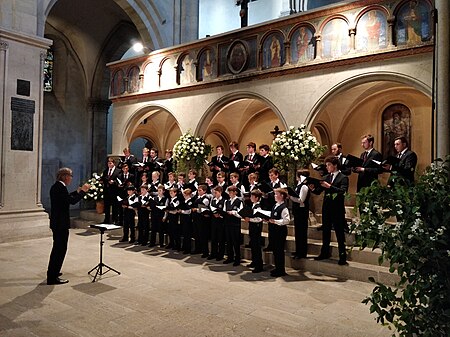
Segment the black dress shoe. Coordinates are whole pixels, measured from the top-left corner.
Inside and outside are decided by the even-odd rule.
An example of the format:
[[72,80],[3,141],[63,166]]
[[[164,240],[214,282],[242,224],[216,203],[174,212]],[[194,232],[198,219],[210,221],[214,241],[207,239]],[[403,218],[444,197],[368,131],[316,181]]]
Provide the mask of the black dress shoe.
[[118,241],[120,242],[125,242],[129,241],[125,238],[123,238]]
[[65,284],[69,282],[68,280],[59,278],[58,276],[56,279],[47,279],[47,285],[54,285]]
[[347,262],[345,259],[341,259],[338,261],[338,265],[344,266],[349,264]]
[[246,266],[250,268],[255,268],[255,265],[252,261],[251,263]]
[[152,243],[151,243],[147,246],[151,248],[156,246],[156,244]]
[[209,255],[207,258],[207,260],[212,260],[216,258],[217,257],[213,255]]
[[223,256],[220,256],[216,258],[216,261],[221,261],[223,258]]
[[252,273],[259,273],[264,271],[263,268],[256,268],[252,270]]
[[58,277],[63,275],[62,271],[61,273],[60,271],[58,274]]
[[240,260],[236,260],[235,262],[234,260],[233,266],[239,266],[240,264]]
[[319,256],[315,257],[314,256],[314,260],[320,261],[321,260],[329,259],[330,257],[330,255],[324,255],[320,254]]
[[225,259],[227,260],[223,261],[223,264],[229,264],[234,262],[234,260],[230,259]]
[[271,272],[270,275],[270,276],[275,277],[280,277],[285,276],[288,274],[284,271],[279,271],[275,270]]
[[209,254],[203,253],[201,256],[201,258],[208,258],[209,256]]

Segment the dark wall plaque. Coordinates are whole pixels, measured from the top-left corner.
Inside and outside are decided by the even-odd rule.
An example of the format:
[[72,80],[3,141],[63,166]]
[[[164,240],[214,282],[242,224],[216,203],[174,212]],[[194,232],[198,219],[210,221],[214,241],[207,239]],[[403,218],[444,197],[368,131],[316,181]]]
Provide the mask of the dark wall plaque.
[[34,116],[35,110],[35,101],[13,97],[11,99],[12,122],[11,125],[11,149],[16,150],[33,151]]
[[18,79],[17,82],[17,89],[16,91],[17,95],[28,96],[29,98],[30,94],[30,81]]

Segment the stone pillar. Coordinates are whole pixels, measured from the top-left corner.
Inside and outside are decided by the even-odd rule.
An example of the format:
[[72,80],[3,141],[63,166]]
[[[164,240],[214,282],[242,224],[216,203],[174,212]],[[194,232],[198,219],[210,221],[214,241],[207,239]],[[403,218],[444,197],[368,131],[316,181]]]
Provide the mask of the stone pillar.
[[350,29],[349,27],[350,44],[350,53],[354,53],[356,50],[356,41],[355,37],[356,33],[356,27],[351,27]]
[[449,124],[450,112],[449,95],[450,87],[449,83],[450,69],[450,57],[449,46],[450,30],[449,26],[450,6],[448,0],[436,0],[435,5],[437,12],[438,19],[437,24],[437,30],[435,35],[436,39],[436,52],[435,56],[436,60],[436,70],[435,74],[436,78],[436,128],[435,132],[436,136],[436,158],[443,158],[450,153],[450,122]]
[[6,242],[46,236],[50,235],[48,224],[48,214],[44,211],[41,201],[42,130],[43,108],[43,71],[42,66],[46,50],[51,44],[51,40],[0,28],[0,107],[1,111],[0,120],[0,242]]
[[393,39],[395,26],[395,18],[394,16],[390,16],[387,20],[388,25],[387,34],[387,44],[388,48],[392,48],[394,47],[394,43]]
[[316,44],[316,55],[315,59],[319,60],[322,59],[322,47],[321,34],[315,34]]
[[111,104],[111,101],[91,98],[88,102],[88,110],[91,117],[91,138],[92,142],[91,157],[91,173],[95,172],[100,173],[105,167],[107,152],[107,117],[109,108]]

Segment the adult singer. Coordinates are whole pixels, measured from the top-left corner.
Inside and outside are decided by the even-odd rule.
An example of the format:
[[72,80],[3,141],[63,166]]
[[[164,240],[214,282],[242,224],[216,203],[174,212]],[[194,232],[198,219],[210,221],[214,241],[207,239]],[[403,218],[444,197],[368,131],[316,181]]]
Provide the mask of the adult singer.
[[53,233],[53,245],[50,257],[47,273],[47,285],[54,285],[67,283],[69,281],[61,278],[61,268],[63,264],[67,249],[69,235],[70,221],[69,209],[71,204],[75,204],[81,200],[90,187],[90,185],[86,184],[69,194],[67,187],[72,182],[72,170],[68,168],[60,168],[57,174],[57,180],[50,189],[51,208],[50,217],[50,227]]

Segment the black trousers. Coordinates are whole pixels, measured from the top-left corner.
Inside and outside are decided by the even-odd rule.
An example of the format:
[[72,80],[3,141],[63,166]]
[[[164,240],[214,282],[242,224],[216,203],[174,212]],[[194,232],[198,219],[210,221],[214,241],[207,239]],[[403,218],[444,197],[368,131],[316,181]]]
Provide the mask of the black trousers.
[[190,214],[181,214],[180,217],[180,224],[181,226],[183,239],[182,244],[182,250],[189,253],[191,252],[192,227],[192,219]]
[[227,248],[227,259],[230,260],[237,262],[241,260],[240,255],[240,239],[241,229],[240,225],[235,225],[225,224],[225,229]]
[[295,245],[296,249],[295,254],[300,257],[307,257],[307,248],[308,248],[307,244],[308,226],[309,208],[305,207],[298,207],[293,210],[294,219],[295,237]]
[[274,231],[274,227],[278,226],[272,223],[268,223],[268,243],[267,248],[271,249],[273,252]]
[[263,223],[261,222],[257,223],[251,222],[249,224],[250,248],[251,246],[252,261],[256,269],[262,269],[263,267],[262,253],[261,240],[261,235]]
[[158,232],[159,238],[159,245],[162,246],[164,245],[164,239],[165,227],[163,221],[163,216],[159,216],[155,215],[152,214],[151,224],[150,245],[155,245],[156,243],[156,235]]
[[283,226],[276,225],[274,224],[272,245],[273,243],[273,253],[274,257],[275,271],[282,273],[285,273],[285,246],[287,234],[287,226],[283,225]]
[[[106,194],[104,200],[104,211],[105,215],[104,222],[107,223],[118,223],[119,205],[115,194],[112,195]],[[112,212],[112,218],[111,215],[111,210]]]
[[345,236],[344,229],[346,225],[345,214],[341,214],[339,215],[333,214],[334,217],[332,221],[330,214],[323,213],[322,246],[321,255],[326,256],[330,256],[330,252],[331,230],[333,225],[335,232],[338,244],[339,255],[339,259],[345,261],[346,257]]
[[135,213],[134,209],[130,209],[126,208],[124,210],[124,218],[123,235],[123,239],[128,240],[129,237],[131,243],[135,241]]
[[225,231],[224,218],[217,218],[213,217],[211,221],[211,256],[218,258],[223,258],[225,251],[225,239],[226,241]]
[[62,267],[67,250],[69,234],[69,229],[52,229],[53,235],[53,244],[50,256],[47,273],[47,280],[55,280],[60,272]]
[[209,239],[211,231],[211,217],[199,214],[195,214],[194,219],[193,217],[194,223],[193,225],[194,229],[195,249],[195,253],[201,253],[209,256],[208,238]]
[[149,213],[144,210],[139,210],[138,213],[138,242],[141,244],[147,244],[149,237],[150,224],[149,217]]

